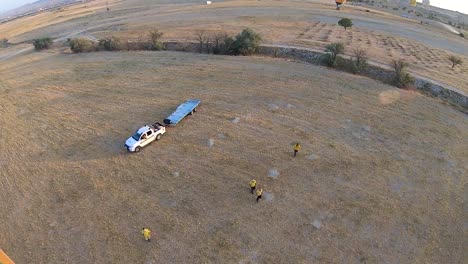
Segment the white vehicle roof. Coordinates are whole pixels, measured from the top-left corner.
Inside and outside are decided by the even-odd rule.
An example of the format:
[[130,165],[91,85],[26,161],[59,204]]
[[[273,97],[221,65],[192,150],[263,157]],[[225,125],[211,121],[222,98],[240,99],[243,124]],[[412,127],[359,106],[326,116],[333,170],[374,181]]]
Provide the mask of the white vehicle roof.
[[145,126],[141,127],[141,128],[137,130],[137,133],[141,134],[146,133],[149,129],[150,131],[150,127],[148,126]]

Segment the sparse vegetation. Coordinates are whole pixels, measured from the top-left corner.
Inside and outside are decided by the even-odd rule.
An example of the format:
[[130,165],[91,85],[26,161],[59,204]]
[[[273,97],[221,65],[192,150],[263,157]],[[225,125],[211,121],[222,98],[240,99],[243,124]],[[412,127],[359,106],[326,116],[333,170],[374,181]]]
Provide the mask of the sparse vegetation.
[[247,28],[237,35],[234,42],[233,41],[232,49],[232,53],[235,55],[251,55],[258,51],[260,44],[260,43],[262,39],[260,35],[251,29]]
[[71,51],[75,53],[90,52],[95,50],[95,46],[93,42],[91,40],[84,38],[78,38],[74,39],[69,40],[69,44]]
[[465,37],[464,33],[460,32],[459,35],[460,37],[465,38]]
[[330,67],[337,67],[338,55],[343,54],[345,48],[343,43],[333,43],[328,45],[324,48],[327,53],[324,58],[324,62]]
[[[126,48],[128,51],[133,50],[156,50],[155,44],[154,46],[153,43],[153,38],[155,38],[156,42],[160,41],[157,39],[158,35],[152,36],[152,33],[157,33],[152,30],[148,32],[148,35],[150,39],[150,41],[146,41],[144,35],[140,35],[137,39],[136,41],[132,41],[128,40],[125,44]],[[161,46],[163,49],[164,45],[161,41]]]
[[221,48],[221,53],[219,54],[232,55],[236,55],[236,52],[234,48],[235,39],[233,37],[226,35],[225,35],[220,46]]
[[440,18],[435,14],[432,13],[428,15],[427,18],[432,20],[439,21],[440,23]]
[[4,38],[3,38],[1,39],[0,40],[0,48],[4,48],[8,47],[8,39]]
[[393,60],[391,65],[394,70],[393,84],[398,87],[401,88],[405,88],[412,84],[414,84],[415,80],[414,79],[410,74],[406,72],[406,68],[408,67],[408,63],[401,59],[397,60]]
[[260,35],[251,29],[246,28],[234,38],[230,36],[224,32],[219,32],[214,34],[210,37],[205,31],[199,30],[195,32],[195,36],[198,43],[198,52],[203,53],[206,49],[206,52],[215,54],[234,55],[249,55],[253,54],[258,51],[262,39]]
[[52,46],[53,42],[53,41],[51,38],[47,37],[39,39],[37,39],[33,40],[33,44],[35,48],[35,50],[39,51],[42,50],[48,49]]
[[456,56],[452,56],[454,55],[451,56],[448,58],[452,64],[452,70],[455,66],[460,65],[463,63],[463,62],[461,58]]
[[357,48],[353,50],[352,65],[352,72],[355,73],[359,73],[364,71],[368,66],[368,59],[366,50],[365,50],[362,48]]
[[338,25],[343,26],[346,32],[347,28],[351,28],[353,25],[352,20],[348,18],[342,18],[338,23]]
[[119,39],[115,37],[110,37],[112,38],[104,39],[100,39],[98,44],[98,48],[99,50],[112,51],[118,51],[122,49],[122,47],[121,43]]
[[203,48],[205,44],[205,43],[209,42],[209,37],[204,30],[197,30],[195,33],[196,40],[198,41],[199,45],[199,52],[202,53],[203,53]]
[[149,36],[151,41],[151,45],[150,49],[153,50],[162,50],[164,49],[164,45],[161,40],[163,33],[156,29],[157,28],[153,29],[149,32]]
[[213,54],[223,54],[223,46],[225,43],[225,41],[228,37],[227,33],[223,32],[217,32],[219,33],[215,33],[212,37],[213,42],[213,46],[212,50]]

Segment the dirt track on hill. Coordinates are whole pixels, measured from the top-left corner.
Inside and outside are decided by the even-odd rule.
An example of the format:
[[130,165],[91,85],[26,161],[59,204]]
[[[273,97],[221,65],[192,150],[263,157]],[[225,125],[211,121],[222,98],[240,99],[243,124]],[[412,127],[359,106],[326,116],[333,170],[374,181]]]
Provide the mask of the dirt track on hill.
[[[6,63],[0,63],[0,122],[2,126],[0,137],[0,201],[0,234],[0,245],[18,263],[358,263],[364,261],[376,263],[461,263],[464,259],[464,188],[466,184],[468,123],[465,115],[434,99],[401,90],[364,78],[310,65],[266,58],[213,56],[170,52],[128,52],[80,54],[57,54],[54,50],[20,57]],[[171,129],[160,142],[154,143],[135,155],[126,154],[123,141],[142,124],[163,120],[180,102],[189,98],[199,98],[204,101],[197,114]],[[267,193],[258,205],[249,192],[248,181],[255,177]],[[144,242],[139,232],[144,225],[153,229],[154,238],[151,243]],[[296,159],[291,157],[291,143],[302,142],[303,149]]]

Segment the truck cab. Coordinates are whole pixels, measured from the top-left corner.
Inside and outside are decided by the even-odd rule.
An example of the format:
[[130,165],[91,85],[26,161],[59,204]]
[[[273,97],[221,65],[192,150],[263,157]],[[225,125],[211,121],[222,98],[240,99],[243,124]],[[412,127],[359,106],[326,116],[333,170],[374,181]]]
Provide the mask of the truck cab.
[[165,127],[159,123],[156,123],[152,125],[146,125],[140,128],[130,137],[126,140],[125,145],[126,149],[130,152],[138,152],[144,147],[154,141],[159,140],[166,131]]

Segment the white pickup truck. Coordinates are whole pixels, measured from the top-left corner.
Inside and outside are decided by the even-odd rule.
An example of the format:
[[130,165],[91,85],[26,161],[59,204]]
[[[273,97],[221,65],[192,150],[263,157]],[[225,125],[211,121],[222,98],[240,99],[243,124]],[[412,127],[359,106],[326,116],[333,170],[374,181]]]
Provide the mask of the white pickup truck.
[[156,140],[159,140],[164,133],[165,135],[166,129],[161,123],[156,123],[152,125],[146,125],[137,130],[134,135],[127,139],[125,143],[125,146],[129,152],[140,152],[141,148],[147,145]]

